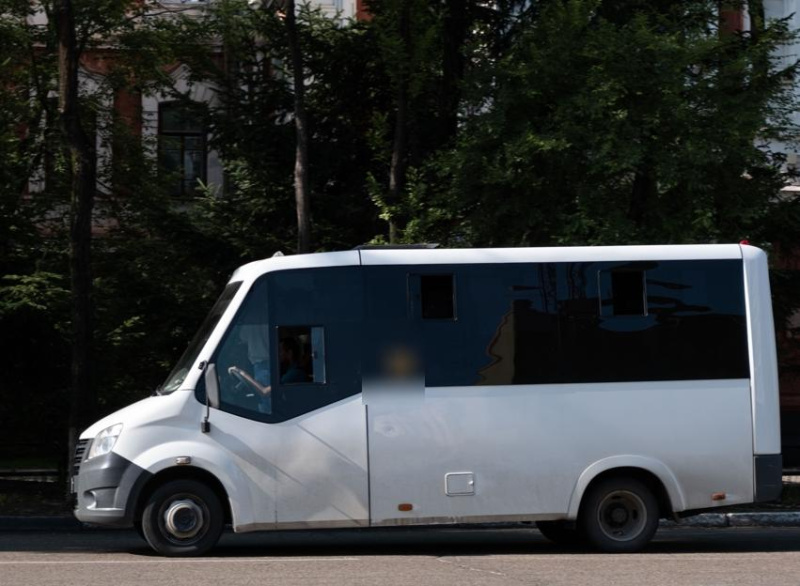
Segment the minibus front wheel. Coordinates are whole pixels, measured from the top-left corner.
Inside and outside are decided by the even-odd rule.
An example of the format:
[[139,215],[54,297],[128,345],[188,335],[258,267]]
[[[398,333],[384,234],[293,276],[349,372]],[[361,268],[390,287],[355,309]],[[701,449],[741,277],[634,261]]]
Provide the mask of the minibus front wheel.
[[224,512],[221,502],[213,490],[201,482],[187,479],[170,481],[157,488],[149,497],[143,511],[141,523],[145,539],[152,548],[159,553],[168,556],[201,556],[217,544],[224,526]]

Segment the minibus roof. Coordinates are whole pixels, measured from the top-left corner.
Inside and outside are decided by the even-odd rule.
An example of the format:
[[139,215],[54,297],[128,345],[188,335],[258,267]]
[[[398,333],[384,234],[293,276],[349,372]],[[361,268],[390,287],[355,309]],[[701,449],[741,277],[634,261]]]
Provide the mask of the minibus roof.
[[278,256],[246,264],[236,270],[230,280],[234,281],[254,279],[265,273],[274,271],[306,268],[367,265],[414,265],[508,263],[534,262],[539,263],[562,262],[639,261],[670,260],[742,259],[741,244],[712,244],[708,245],[645,245],[623,246],[510,248],[436,248],[372,248],[347,251]]

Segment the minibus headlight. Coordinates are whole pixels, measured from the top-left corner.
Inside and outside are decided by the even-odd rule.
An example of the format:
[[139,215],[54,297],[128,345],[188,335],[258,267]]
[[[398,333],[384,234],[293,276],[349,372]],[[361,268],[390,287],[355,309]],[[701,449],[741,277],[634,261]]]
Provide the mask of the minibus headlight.
[[104,455],[111,452],[124,426],[120,423],[105,429],[98,433],[91,445],[89,452],[86,459],[88,460],[98,456]]

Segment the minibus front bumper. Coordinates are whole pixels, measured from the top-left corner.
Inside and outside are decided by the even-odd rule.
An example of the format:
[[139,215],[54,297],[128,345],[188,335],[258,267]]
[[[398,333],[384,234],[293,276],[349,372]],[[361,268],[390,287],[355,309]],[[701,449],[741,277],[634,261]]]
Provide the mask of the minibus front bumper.
[[76,499],[74,514],[79,521],[92,524],[119,527],[133,527],[135,506],[142,488],[153,475],[116,453],[110,453],[80,462],[78,473],[72,480],[72,486]]

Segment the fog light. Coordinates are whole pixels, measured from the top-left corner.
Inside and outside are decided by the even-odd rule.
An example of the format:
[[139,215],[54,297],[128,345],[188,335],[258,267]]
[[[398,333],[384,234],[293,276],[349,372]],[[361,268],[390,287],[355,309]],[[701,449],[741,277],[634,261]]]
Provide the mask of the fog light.
[[87,509],[92,509],[96,508],[96,500],[95,495],[93,491],[87,491],[83,493],[83,500]]

